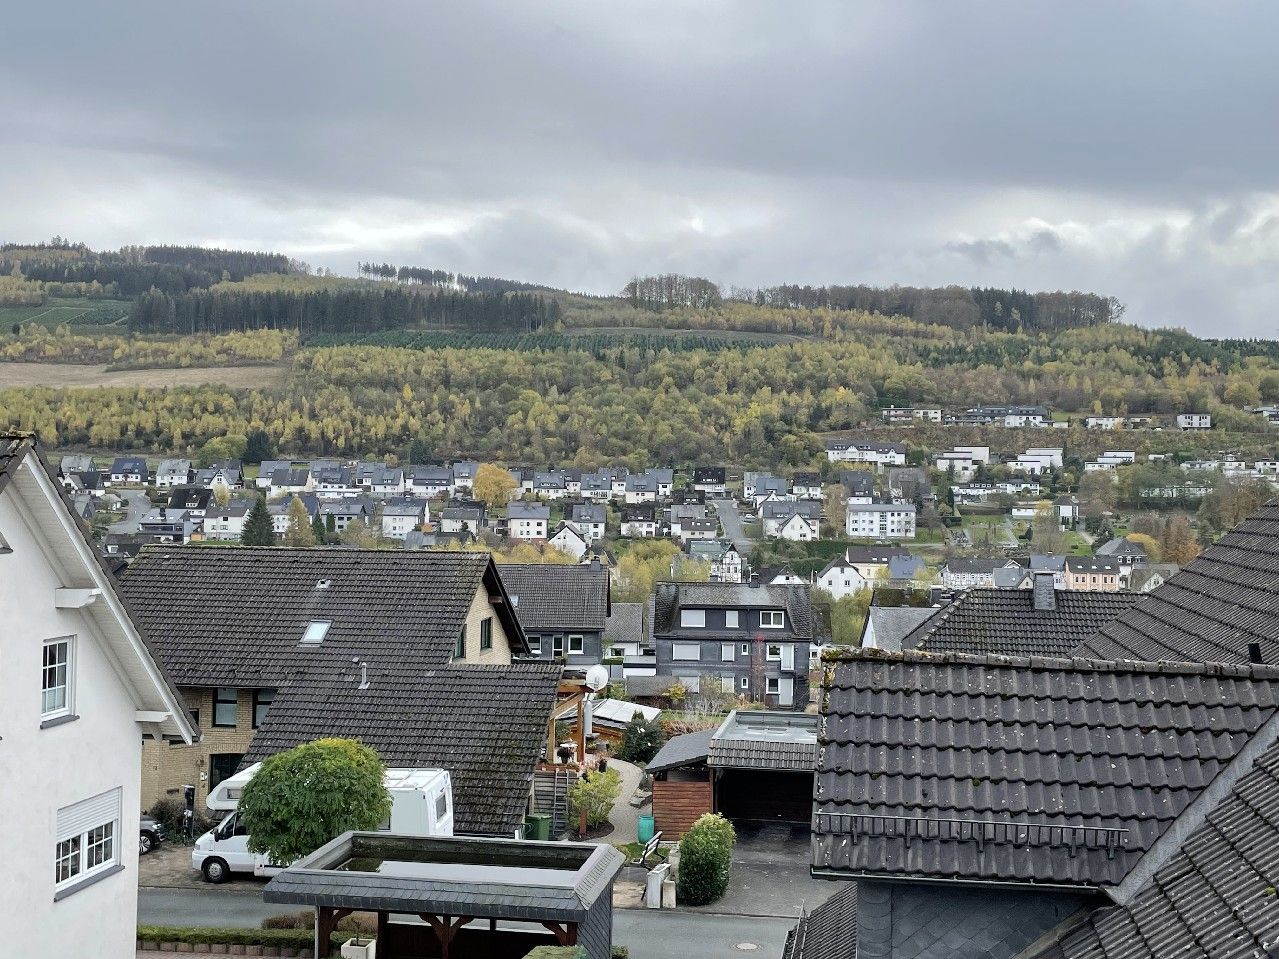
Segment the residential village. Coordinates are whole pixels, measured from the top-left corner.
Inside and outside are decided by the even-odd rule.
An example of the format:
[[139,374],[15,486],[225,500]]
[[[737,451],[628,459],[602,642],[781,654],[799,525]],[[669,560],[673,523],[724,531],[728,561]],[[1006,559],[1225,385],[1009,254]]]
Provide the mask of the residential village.
[[[0,439],[0,604],[24,637],[4,670],[6,777],[27,798],[9,809],[26,824],[0,899],[41,920],[43,954],[73,954],[84,922],[99,922],[106,956],[150,948],[133,921],[159,862],[212,902],[223,884],[253,882],[267,903],[314,905],[312,950],[326,953],[344,915],[369,913],[382,955],[522,955],[538,944],[573,947],[591,958],[657,954],[615,936],[613,909],[682,910],[681,839],[714,813],[736,829],[731,873],[716,909],[779,917],[788,932],[763,948],[791,959],[1017,956],[1030,959],[1264,954],[1279,934],[1273,895],[1279,862],[1279,504],[1261,505],[1218,540],[1175,557],[1105,490],[1140,461],[1123,449],[1083,461],[1061,445],[1002,451],[979,445],[932,451],[854,437],[828,439],[822,470],[781,475],[721,466],[586,469],[326,460],[198,463],[136,456],[48,455],[23,433]],[[428,834],[458,842],[411,853],[443,864],[429,888],[356,871],[339,895],[321,894],[326,871],[363,856],[390,856],[395,837],[349,833],[292,867],[249,853],[233,798],[266,759],[335,735],[368,745],[397,776],[443,776]],[[1228,455],[1157,463],[1186,477],[1173,500],[1224,477],[1279,483],[1279,463],[1243,463]],[[939,410],[885,410],[888,423],[963,421],[1053,428],[1042,407],[987,407],[952,416]],[[516,893],[492,894],[455,865],[491,861],[495,883],[576,890],[565,904],[537,913]],[[598,820],[579,800],[582,786],[616,775],[617,791]],[[57,782],[43,781],[33,756],[59,755]],[[641,582],[626,563],[644,549],[652,579]],[[139,847],[131,842],[134,810],[143,814]],[[552,866],[535,841],[559,843]],[[1180,429],[1211,429],[1189,413]]]

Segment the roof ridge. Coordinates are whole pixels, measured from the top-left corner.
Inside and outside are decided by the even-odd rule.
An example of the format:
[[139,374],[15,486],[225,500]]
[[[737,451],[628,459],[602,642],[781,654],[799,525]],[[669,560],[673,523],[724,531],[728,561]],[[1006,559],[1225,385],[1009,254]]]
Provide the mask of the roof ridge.
[[1106,660],[1081,657],[1013,656],[992,653],[986,654],[961,653],[948,651],[932,652],[917,649],[893,651],[865,647],[851,650],[836,650],[826,658],[835,664],[868,661],[915,663],[934,665],[975,665],[1017,669],[1066,670],[1124,673],[1140,673],[1170,675],[1198,675],[1259,680],[1279,680],[1279,666],[1258,664],[1198,663],[1172,661]]

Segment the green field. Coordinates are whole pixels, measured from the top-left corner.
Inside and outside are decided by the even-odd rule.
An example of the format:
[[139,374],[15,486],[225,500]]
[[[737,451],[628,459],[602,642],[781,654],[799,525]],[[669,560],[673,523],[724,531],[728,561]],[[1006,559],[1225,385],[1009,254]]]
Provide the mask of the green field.
[[63,324],[75,326],[110,326],[118,323],[122,325],[129,308],[128,302],[111,300],[91,300],[80,298],[49,298],[41,306],[0,307],[0,329],[8,328],[17,323],[36,323],[51,329]]

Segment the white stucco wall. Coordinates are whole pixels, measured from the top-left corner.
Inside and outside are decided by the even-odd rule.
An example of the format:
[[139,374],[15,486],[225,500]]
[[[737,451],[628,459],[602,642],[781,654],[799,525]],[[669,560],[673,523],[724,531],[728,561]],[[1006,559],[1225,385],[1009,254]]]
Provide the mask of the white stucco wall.
[[[134,719],[135,706],[116,667],[85,611],[54,609],[54,590],[61,584],[32,532],[23,520],[12,488],[0,496],[0,532],[14,551],[0,557],[0,610],[5,626],[0,631],[0,816],[0,912],[11,919],[6,928],[6,951],[14,956],[128,959],[134,955],[137,884],[137,814],[139,810],[141,731]],[[57,809],[116,788],[122,789],[118,858],[125,870],[54,902],[55,829]],[[41,676],[43,640],[74,634],[74,712],[81,719],[41,730]]]

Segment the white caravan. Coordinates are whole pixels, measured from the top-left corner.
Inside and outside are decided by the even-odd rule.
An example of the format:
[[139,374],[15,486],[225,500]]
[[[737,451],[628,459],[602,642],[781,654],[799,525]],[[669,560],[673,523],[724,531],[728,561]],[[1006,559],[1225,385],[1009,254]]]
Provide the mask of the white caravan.
[[[251,873],[257,876],[274,876],[283,866],[271,863],[265,855],[252,853],[248,848],[248,834],[237,809],[244,787],[260,768],[260,762],[221,782],[210,794],[207,803],[210,810],[229,813],[214,828],[198,838],[192,853],[192,867],[201,871],[206,882],[224,883],[232,873]],[[388,769],[384,780],[392,801],[391,814],[379,829],[401,835],[422,836],[453,836],[453,810],[450,774],[441,769]]]

